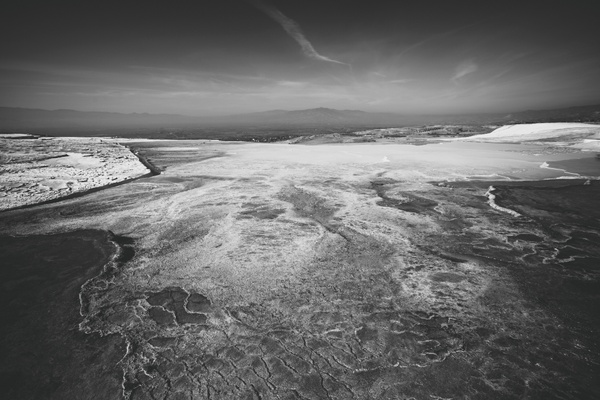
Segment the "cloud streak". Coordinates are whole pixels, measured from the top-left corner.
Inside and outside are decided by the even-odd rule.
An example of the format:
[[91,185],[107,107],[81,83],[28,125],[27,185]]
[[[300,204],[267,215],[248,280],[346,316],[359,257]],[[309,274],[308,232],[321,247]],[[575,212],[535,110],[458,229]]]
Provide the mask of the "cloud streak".
[[452,79],[455,83],[457,83],[465,76],[475,72],[478,70],[478,65],[471,61],[466,61],[457,66],[457,67],[454,75]]
[[349,64],[321,55],[315,50],[313,46],[304,35],[299,25],[293,20],[289,18],[275,8],[267,5],[259,0],[246,0],[251,4],[266,14],[271,18],[281,25],[288,34],[291,37],[299,44],[304,54],[308,57],[315,60],[345,65],[349,65]]

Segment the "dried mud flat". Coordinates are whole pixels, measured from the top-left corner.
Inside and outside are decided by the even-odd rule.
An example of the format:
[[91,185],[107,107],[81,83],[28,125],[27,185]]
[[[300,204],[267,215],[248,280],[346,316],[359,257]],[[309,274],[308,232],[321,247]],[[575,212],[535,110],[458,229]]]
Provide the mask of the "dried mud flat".
[[[599,194],[597,181],[573,180],[543,185],[531,183],[514,186],[509,178],[558,178],[557,171],[538,168],[542,161],[528,148],[517,145],[451,144],[422,146],[364,145],[315,146],[188,143],[141,142],[134,145],[165,170],[163,174],[58,203],[2,213],[0,233],[18,237],[39,233],[50,235],[82,229],[109,230],[128,240],[119,250],[128,254],[108,273],[102,273],[85,284],[80,293],[82,321],[75,328],[89,337],[119,338],[126,348],[106,374],[119,373],[124,397],[134,399],[442,399],[535,398],[594,399],[600,395],[599,375],[598,268],[599,211],[584,206]],[[491,208],[485,195],[492,182],[464,181],[469,176],[488,177],[495,185],[498,205],[519,211],[520,218]],[[48,398],[59,398],[61,377],[56,388],[46,388]],[[541,204],[538,200],[543,191],[553,191]]]
[[145,175],[150,172],[128,148],[105,140],[94,138],[60,138],[6,135],[0,135],[0,211],[58,199],[63,197],[122,182]]

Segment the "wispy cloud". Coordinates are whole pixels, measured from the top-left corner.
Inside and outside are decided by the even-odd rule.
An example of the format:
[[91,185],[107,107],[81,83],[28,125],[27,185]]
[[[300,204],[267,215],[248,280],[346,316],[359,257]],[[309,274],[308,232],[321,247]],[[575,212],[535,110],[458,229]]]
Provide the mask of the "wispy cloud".
[[390,81],[387,83],[398,84],[403,84],[407,83],[412,82],[415,80],[413,79],[395,79]]
[[246,0],[250,3],[262,11],[281,25],[286,32],[299,44],[304,54],[308,57],[316,60],[345,65],[349,65],[349,64],[336,60],[330,58],[319,54],[305,36],[300,27],[295,21],[286,16],[274,7],[269,6],[258,0]]
[[294,88],[298,88],[305,87],[309,84],[305,82],[293,81],[280,81],[276,83],[278,84],[277,85],[285,87]]
[[452,79],[455,83],[457,83],[465,76],[475,72],[478,70],[478,65],[474,63],[475,62],[469,60],[464,62],[460,64],[456,67],[455,73]]

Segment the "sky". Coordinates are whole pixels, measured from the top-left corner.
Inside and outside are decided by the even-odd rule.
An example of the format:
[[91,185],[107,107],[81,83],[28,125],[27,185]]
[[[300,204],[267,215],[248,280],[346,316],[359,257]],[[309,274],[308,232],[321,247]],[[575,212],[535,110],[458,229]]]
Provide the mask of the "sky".
[[593,1],[546,2],[534,1],[494,1],[262,0],[175,0],[165,1],[63,0],[43,1],[21,0],[3,3],[0,48],[0,106],[91,111],[170,113],[199,116],[235,114],[280,109],[290,110],[322,107],[408,114],[507,112],[600,104],[600,30]]

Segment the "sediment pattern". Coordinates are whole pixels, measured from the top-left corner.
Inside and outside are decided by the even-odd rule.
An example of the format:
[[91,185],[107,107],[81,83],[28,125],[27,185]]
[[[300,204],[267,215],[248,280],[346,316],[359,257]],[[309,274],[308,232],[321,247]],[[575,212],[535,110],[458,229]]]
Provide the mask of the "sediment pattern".
[[[76,226],[101,226],[121,235],[121,265],[85,283],[81,292],[81,331],[92,337],[120,337],[127,344],[118,361],[123,397],[133,399],[356,399],[539,398],[592,399],[598,397],[599,349],[597,248],[594,244],[600,235],[597,211],[589,212],[588,201],[598,195],[597,180],[588,184],[572,181],[559,188],[532,188],[527,184],[422,180],[446,174],[432,168],[413,171],[383,170],[379,164],[338,166],[211,157],[199,151],[200,162],[160,159],[159,165],[167,164],[163,174],[90,195],[64,205],[56,204],[5,213],[2,225],[5,231],[25,233],[34,229],[71,229]],[[522,214],[518,219],[488,206],[486,192],[493,185],[496,204]],[[568,204],[571,213],[565,218],[558,215]],[[552,192],[541,204],[539,191]]]

